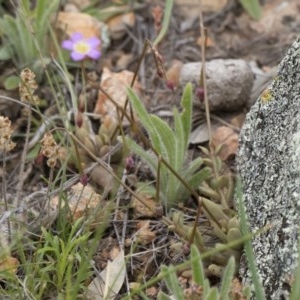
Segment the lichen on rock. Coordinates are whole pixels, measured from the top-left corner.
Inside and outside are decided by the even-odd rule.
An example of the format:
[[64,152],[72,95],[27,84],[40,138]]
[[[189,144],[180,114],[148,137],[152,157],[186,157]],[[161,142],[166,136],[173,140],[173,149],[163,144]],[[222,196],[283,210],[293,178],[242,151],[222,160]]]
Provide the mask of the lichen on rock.
[[[291,289],[291,282],[287,278],[292,278],[297,265],[300,211],[300,36],[291,46],[278,68],[278,73],[276,78],[268,88],[273,98],[269,101],[264,101],[261,96],[252,107],[248,114],[240,136],[237,164],[239,173],[242,179],[244,200],[249,224],[251,232],[271,225],[270,229],[254,238],[252,243],[257,265],[267,299],[288,299]],[[245,282],[251,282],[249,271],[243,263],[240,272]]]

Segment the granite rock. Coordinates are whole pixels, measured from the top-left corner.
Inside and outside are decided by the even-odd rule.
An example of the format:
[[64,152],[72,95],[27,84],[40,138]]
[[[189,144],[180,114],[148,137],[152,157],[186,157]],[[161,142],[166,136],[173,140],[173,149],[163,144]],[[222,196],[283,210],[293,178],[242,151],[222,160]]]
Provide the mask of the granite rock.
[[[266,88],[249,112],[240,135],[239,148],[237,156],[237,166],[243,185],[243,196],[251,233],[258,229],[270,227],[265,233],[255,236],[252,243],[258,269],[267,299],[288,299],[294,274],[298,260],[298,246],[300,211],[300,37],[292,45],[279,65],[277,74],[270,86]],[[245,282],[251,282],[249,271],[243,263],[240,272]]]

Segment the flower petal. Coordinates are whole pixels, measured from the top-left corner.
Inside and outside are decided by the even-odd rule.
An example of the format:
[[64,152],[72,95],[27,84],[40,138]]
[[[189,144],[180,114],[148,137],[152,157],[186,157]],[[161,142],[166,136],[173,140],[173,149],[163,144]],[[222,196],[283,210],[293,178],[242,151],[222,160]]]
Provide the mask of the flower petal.
[[96,60],[101,56],[101,52],[99,50],[91,49],[87,54],[87,56],[95,60]]
[[77,42],[83,40],[83,38],[84,38],[82,33],[78,32],[76,32],[71,35],[71,40],[75,42]]
[[71,58],[75,61],[79,61],[84,59],[86,55],[75,51],[72,51],[71,54]]
[[88,39],[87,38],[86,43],[87,43],[89,44],[91,48],[95,48],[99,46],[101,43],[101,41],[96,37],[92,37]]
[[63,49],[70,50],[74,49],[73,48],[74,42],[70,40],[66,40],[64,41],[63,41],[61,45]]

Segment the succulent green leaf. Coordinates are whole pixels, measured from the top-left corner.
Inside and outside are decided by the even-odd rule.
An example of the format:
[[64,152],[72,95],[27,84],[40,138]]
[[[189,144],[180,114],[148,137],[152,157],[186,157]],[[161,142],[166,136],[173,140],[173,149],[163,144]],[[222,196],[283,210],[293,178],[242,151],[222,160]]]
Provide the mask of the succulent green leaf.
[[157,296],[157,299],[160,300],[172,300],[172,298],[160,290]]
[[207,297],[206,295],[205,300],[218,300],[220,299],[218,294],[218,290],[215,288],[211,288],[207,294]]
[[208,157],[210,156],[210,152],[208,148],[200,146],[199,145],[199,149]]
[[179,284],[175,269],[173,265],[167,266],[169,267],[162,266],[162,271],[165,276],[164,277],[166,284],[168,288],[172,293],[174,295],[175,299],[183,299],[183,291]]
[[238,229],[240,228],[233,228],[229,229],[229,230],[227,234],[227,240],[228,242],[232,242],[242,238],[242,235],[240,230]]
[[192,174],[190,174],[185,177],[187,181],[192,188],[196,188],[197,187],[211,175],[211,173],[209,169],[207,168],[205,168],[191,175]]
[[4,86],[6,90],[13,90],[17,88],[18,88],[20,80],[18,76],[14,75],[10,75],[12,76],[7,77],[4,82]]
[[200,193],[206,197],[213,199],[219,202],[220,201],[220,197],[219,193],[218,193],[213,189],[207,186],[199,186],[198,189]]
[[198,170],[199,170],[200,167],[203,163],[203,161],[201,157],[199,157],[189,163],[188,167],[184,170],[183,169],[184,178],[189,177],[189,175],[195,174],[194,173]]
[[218,156],[215,157],[216,163],[217,171],[220,172],[223,166],[223,163],[220,157]]
[[[203,210],[207,211],[205,210],[207,209],[214,217],[217,220],[229,220],[229,218],[223,211],[222,205],[221,204],[217,204],[210,200],[205,198],[202,198],[202,200],[205,205],[206,209]],[[208,214],[206,212],[204,213]]]
[[11,58],[13,54],[9,45],[4,45],[0,47],[0,61],[4,61],[9,59]]
[[217,181],[217,187],[221,189],[228,186],[229,177],[225,175],[223,175],[219,177]]
[[197,285],[202,286],[204,285],[205,275],[201,256],[196,246],[193,244],[191,247],[191,264],[192,268],[193,280]]
[[235,261],[233,256],[231,256],[225,269],[223,273],[222,279],[222,283],[220,291],[220,295],[221,299],[228,300],[229,300],[229,295],[231,284],[235,270]]

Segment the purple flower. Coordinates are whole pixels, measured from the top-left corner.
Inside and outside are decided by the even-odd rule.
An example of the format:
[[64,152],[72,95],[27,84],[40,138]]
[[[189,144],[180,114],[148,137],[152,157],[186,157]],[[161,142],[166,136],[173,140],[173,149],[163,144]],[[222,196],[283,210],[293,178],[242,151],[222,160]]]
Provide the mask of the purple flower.
[[87,57],[92,58],[90,59],[97,60],[101,55],[101,53],[99,49],[99,46],[101,42],[97,37],[85,38],[84,37],[81,33],[73,33],[70,38],[69,40],[66,40],[62,42],[62,48],[71,51],[71,58],[75,61],[79,61],[84,59]]

